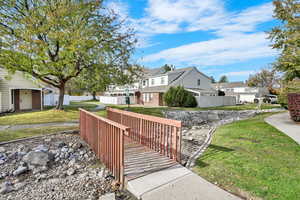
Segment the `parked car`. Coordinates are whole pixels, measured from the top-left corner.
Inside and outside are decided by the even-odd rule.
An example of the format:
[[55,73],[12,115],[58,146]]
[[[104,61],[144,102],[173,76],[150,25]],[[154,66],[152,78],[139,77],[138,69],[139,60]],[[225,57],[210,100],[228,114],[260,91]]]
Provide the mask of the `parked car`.
[[278,99],[276,95],[263,95],[265,96],[255,98],[254,101],[254,103],[259,103],[260,99],[261,100],[265,103],[269,103],[274,104],[278,103]]

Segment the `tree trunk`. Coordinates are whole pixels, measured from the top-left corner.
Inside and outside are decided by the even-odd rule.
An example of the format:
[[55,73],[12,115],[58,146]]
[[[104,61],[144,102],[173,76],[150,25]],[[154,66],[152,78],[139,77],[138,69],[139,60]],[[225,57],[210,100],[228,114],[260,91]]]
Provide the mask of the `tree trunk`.
[[66,84],[62,83],[59,89],[59,95],[58,104],[56,106],[56,110],[63,110],[64,95],[65,93],[65,85]]
[[92,92],[93,100],[96,101],[97,101],[96,96],[96,92]]

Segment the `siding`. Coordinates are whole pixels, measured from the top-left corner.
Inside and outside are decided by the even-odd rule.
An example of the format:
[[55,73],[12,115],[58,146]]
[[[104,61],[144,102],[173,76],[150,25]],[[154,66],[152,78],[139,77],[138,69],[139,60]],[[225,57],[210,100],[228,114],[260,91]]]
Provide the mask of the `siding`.
[[32,81],[29,80],[24,77],[23,73],[19,72],[14,73],[16,74],[11,75],[11,78],[9,79],[5,79],[5,78],[8,74],[6,70],[0,68],[0,92],[2,93],[1,102],[1,108],[0,110],[3,112],[10,110],[12,107],[10,104],[10,100],[11,96],[10,92],[10,88],[40,88],[39,86]]
[[[190,71],[183,79],[179,81],[180,82],[175,84],[177,85],[181,85],[185,87],[186,88],[197,88],[207,90],[212,90],[211,80],[200,73],[195,69],[194,69]],[[200,86],[198,86],[198,79],[200,79]]]

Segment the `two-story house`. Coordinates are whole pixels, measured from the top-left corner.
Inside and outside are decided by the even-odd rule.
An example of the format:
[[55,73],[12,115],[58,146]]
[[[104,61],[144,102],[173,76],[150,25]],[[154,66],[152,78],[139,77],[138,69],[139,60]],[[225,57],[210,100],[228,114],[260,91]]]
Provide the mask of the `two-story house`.
[[255,98],[258,97],[260,97],[269,94],[269,90],[267,88],[263,87],[249,87],[246,83],[242,82],[232,82],[230,83],[217,83],[213,84],[216,90],[220,90],[224,92],[226,96],[234,96],[236,97],[236,101],[240,103],[246,102],[253,103]]
[[141,91],[141,95],[142,101],[141,101],[144,105],[153,106],[160,106],[164,105],[163,95],[170,87],[183,86],[187,90],[191,92],[196,96],[214,96],[218,93],[212,88],[210,77],[200,72],[194,67],[190,67],[188,68],[183,68],[170,71],[166,72],[159,72],[153,75],[152,74],[147,76],[143,79]]
[[194,67],[187,67],[189,68],[174,69],[176,70],[166,71],[162,68],[150,69],[145,69],[142,78],[136,83],[130,86],[125,86],[121,87],[117,86],[110,86],[107,90],[106,95],[113,96],[122,96],[128,94],[133,97],[134,95],[135,103],[150,106],[164,106],[163,95],[170,87],[183,86],[187,90],[191,92],[196,96],[213,96],[217,95],[217,91],[211,86],[211,78],[200,72]]

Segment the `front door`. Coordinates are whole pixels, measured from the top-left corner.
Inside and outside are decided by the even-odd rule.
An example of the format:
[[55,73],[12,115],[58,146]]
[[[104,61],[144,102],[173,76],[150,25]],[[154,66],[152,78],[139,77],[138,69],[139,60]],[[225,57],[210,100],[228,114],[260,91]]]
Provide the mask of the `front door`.
[[20,90],[20,110],[28,110],[32,109],[32,91],[30,90]]

